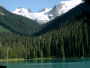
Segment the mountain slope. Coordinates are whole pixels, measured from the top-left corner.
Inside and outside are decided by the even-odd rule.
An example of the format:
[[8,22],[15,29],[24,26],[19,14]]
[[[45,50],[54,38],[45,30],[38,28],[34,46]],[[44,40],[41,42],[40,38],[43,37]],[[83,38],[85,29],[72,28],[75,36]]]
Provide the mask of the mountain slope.
[[90,15],[89,11],[90,13],[90,7],[89,9],[90,5],[86,4],[87,3],[83,3],[79,5],[72,9],[66,13],[62,15],[57,17],[53,20],[46,24],[44,26],[41,31],[38,32],[34,35],[40,35],[45,33],[49,31],[54,29],[58,29],[64,26],[64,25],[74,23],[74,21],[84,19],[86,16],[86,18]]
[[[64,25],[68,23],[72,23],[73,21],[82,19],[84,16],[82,15],[86,13],[83,13],[88,10],[84,9],[89,7],[89,5],[87,5],[83,3],[84,4],[81,4],[76,7],[72,9],[68,12],[55,18],[55,19],[49,22],[47,23],[49,24],[45,24],[41,25],[36,22],[29,19],[25,17],[13,14],[2,8],[0,9],[3,14],[4,12],[4,15],[0,16],[0,22],[1,20],[0,24],[3,25],[3,26],[8,28],[12,31],[20,34],[27,35],[34,35],[32,34],[38,35],[49,31],[50,30],[55,29],[61,27],[63,26],[61,25]],[[84,7],[86,8],[81,8]],[[8,21],[8,25],[7,23]]]
[[[19,15],[13,14],[8,11],[2,7],[0,7],[0,12],[1,14],[0,14],[0,25],[4,26],[6,28],[10,29],[12,32],[15,32],[20,34],[31,34],[32,32],[34,32],[34,31],[38,31],[41,25],[38,24],[37,22],[34,21],[27,18]],[[28,31],[29,31],[29,32]],[[27,33],[28,32],[28,33]]]

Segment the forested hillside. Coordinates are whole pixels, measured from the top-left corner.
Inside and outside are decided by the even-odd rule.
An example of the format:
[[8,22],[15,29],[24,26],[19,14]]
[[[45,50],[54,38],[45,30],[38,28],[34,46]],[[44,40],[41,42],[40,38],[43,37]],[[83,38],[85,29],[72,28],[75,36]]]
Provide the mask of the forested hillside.
[[43,35],[35,37],[26,36],[22,36],[8,32],[0,32],[0,58],[6,58],[7,54],[7,50],[8,52],[8,58],[23,58],[27,59],[36,58],[43,58],[47,57],[52,58],[64,58],[62,59],[69,58],[75,58],[90,57],[90,48],[89,44],[90,45],[89,41],[90,39],[89,40],[90,36],[89,38],[90,31],[89,33],[90,28],[89,23],[85,22],[86,17],[85,19],[83,19],[79,21],[75,21],[75,23],[67,24],[61,28],[57,30],[54,30]]

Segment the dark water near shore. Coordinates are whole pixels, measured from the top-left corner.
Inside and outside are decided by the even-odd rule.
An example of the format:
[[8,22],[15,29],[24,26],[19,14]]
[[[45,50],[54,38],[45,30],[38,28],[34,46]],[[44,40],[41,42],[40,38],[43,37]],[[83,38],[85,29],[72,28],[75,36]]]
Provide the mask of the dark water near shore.
[[7,67],[8,68],[90,68],[90,59],[86,59],[76,60],[70,60],[62,61],[58,59],[54,59],[52,60],[33,60],[21,62],[12,62],[4,63],[0,63],[2,65],[6,65]]

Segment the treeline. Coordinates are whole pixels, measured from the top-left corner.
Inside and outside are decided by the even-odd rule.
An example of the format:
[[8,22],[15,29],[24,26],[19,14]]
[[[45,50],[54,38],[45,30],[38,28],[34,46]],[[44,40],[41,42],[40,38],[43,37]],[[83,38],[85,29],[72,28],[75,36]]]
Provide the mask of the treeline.
[[90,28],[89,23],[85,21],[75,21],[75,23],[67,24],[61,28],[57,30],[54,30],[45,34],[41,36],[35,37],[26,36],[22,36],[8,32],[1,32],[0,35],[0,59],[3,58],[7,58],[8,55],[8,58],[23,58],[27,59],[38,58],[63,58],[61,59],[70,58],[75,58],[90,57],[90,44],[89,39],[90,41],[90,35],[89,37],[90,31],[89,33]]

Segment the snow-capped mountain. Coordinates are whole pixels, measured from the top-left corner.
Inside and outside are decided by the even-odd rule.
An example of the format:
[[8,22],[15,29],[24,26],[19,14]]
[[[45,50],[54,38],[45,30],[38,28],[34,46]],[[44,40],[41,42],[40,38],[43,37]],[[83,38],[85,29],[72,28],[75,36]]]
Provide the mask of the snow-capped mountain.
[[63,14],[67,12],[71,9],[75,7],[81,3],[83,3],[83,1],[81,0],[72,0],[68,1],[61,1],[60,3],[53,7],[51,11],[49,12],[48,13],[48,14],[50,17],[52,19]]
[[33,20],[36,20],[38,22],[43,22],[44,23],[50,20],[47,14],[45,14],[51,10],[51,8],[46,8],[42,10],[39,12],[31,12],[27,9],[23,8],[18,8],[14,11],[13,12],[13,13],[24,16]]
[[78,5],[79,4],[83,2],[82,0],[72,0],[68,1],[59,1],[61,2],[52,8],[45,8],[38,12],[33,12],[29,9],[30,10],[23,8],[18,8],[14,11],[12,12],[15,14],[21,15],[36,21],[41,24],[47,23],[49,21],[60,15],[61,15],[67,12],[71,9]]

